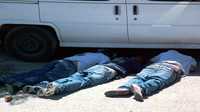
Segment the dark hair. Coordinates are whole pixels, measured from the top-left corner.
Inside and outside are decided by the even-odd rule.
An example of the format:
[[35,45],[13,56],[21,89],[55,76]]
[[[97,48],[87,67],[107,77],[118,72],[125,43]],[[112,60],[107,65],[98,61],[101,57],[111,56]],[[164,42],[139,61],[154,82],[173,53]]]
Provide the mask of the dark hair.
[[142,56],[135,56],[130,58],[138,62],[139,63],[144,64],[145,65],[149,63],[149,58]]
[[97,52],[100,52],[104,54],[112,59],[116,57],[117,55],[117,53],[116,53],[110,49],[98,49]]

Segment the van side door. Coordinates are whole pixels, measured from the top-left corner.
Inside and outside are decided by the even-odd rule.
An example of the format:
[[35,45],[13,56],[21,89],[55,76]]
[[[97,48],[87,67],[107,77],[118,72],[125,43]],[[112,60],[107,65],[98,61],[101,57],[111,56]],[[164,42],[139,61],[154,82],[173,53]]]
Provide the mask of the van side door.
[[199,14],[200,6],[200,0],[190,1],[192,0],[127,0],[128,9],[128,24],[129,24],[128,28],[130,41],[133,43],[139,43],[156,44],[160,44],[168,46],[168,44],[177,44],[181,45],[182,44],[183,45],[178,47],[185,47],[185,43],[195,44],[196,43],[200,43],[200,12]]
[[62,38],[62,42],[61,44],[65,46],[72,46],[74,45],[90,47],[91,43],[96,43],[95,46],[102,46],[101,42],[102,43],[125,43],[128,41],[127,32],[127,24],[126,7],[125,0],[40,0],[39,4],[40,8],[41,21],[55,24],[58,28]]

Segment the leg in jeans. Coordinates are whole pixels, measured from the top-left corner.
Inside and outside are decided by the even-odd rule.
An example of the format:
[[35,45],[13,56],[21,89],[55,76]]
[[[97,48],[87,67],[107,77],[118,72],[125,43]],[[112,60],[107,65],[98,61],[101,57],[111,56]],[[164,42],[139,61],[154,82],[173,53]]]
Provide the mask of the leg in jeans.
[[146,69],[144,69],[140,72],[136,74],[136,76],[128,81],[128,82],[118,88],[127,88],[129,91],[131,88],[132,84],[136,84],[139,85],[145,82],[148,75],[153,74],[155,72],[154,69],[144,68]]
[[87,80],[84,79],[84,74],[82,74],[78,72],[74,74],[69,77],[60,79],[52,82],[50,83],[53,84],[55,87],[54,93],[56,94],[60,94],[69,93],[73,92],[82,88],[84,88],[88,86],[87,84]]
[[157,64],[156,66],[153,65],[148,67],[144,69],[139,73],[136,76],[136,78],[131,79],[128,83],[120,87],[125,87],[130,88],[132,84],[135,84],[141,87],[143,95],[148,96],[153,94],[157,92],[157,91],[162,89],[172,84],[176,79],[176,75],[174,75],[174,73],[172,69],[168,67],[161,64]]
[[116,71],[103,65],[98,65],[94,66],[84,71],[86,74],[87,72],[87,76],[83,78],[85,78],[85,80],[87,80],[89,84],[87,85],[94,86],[100,84],[102,84],[112,80],[116,75]]
[[24,92],[26,93],[37,94],[39,96],[50,96],[56,94],[70,93],[74,91],[79,90],[81,88],[85,87],[84,82],[85,82],[83,76],[84,78],[83,74],[81,74],[77,72],[66,78],[59,79],[49,83],[48,81],[43,81],[33,86],[25,86],[23,89]]
[[114,71],[111,69],[102,65],[96,65],[84,71],[79,73],[79,72],[76,73],[67,78],[65,78],[54,81],[48,85],[51,85],[46,92],[46,96],[48,96],[56,94],[70,93],[74,91],[93,86],[107,82],[113,79],[115,75],[115,71]]
[[144,88],[145,95],[148,96],[153,94],[166,87],[172,84],[176,81],[176,75],[172,69],[168,69],[167,67],[165,68],[166,67],[162,68],[161,68],[157,70],[154,74],[149,75],[148,80],[143,83],[139,85],[142,88]]
[[104,94],[108,97],[120,97],[133,95],[132,90],[131,92],[132,86],[132,84],[136,84],[139,85],[145,82],[147,75],[150,74],[154,73],[154,70],[152,69],[148,69],[146,68],[144,69],[139,73],[136,75],[137,76],[131,79],[126,83],[116,89],[110,90],[105,92]]

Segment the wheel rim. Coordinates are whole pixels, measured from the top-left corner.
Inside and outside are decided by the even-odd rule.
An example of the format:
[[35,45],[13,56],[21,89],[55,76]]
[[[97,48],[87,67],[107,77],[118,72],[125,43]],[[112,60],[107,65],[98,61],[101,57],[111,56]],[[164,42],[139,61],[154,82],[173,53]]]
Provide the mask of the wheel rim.
[[16,49],[19,51],[26,53],[36,53],[40,51],[42,47],[42,40],[38,38],[38,35],[34,33],[27,32],[27,34],[22,34],[17,38],[16,43]]

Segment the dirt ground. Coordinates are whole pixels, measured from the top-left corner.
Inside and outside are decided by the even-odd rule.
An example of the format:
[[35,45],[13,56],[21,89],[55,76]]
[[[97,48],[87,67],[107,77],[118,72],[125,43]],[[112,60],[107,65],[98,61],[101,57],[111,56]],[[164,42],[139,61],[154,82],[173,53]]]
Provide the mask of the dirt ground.
[[[192,74],[189,76],[185,77],[179,82],[159,92],[159,93],[149,97],[142,102],[138,102],[133,99],[133,97],[121,98],[108,98],[104,96],[104,92],[117,87],[131,78],[132,76],[127,77],[123,79],[113,81],[109,83],[104,84],[90,88],[78,91],[74,93],[67,95],[57,96],[47,99],[39,98],[35,96],[27,95],[19,96],[14,100],[10,103],[6,103],[3,98],[0,98],[0,112],[178,112],[199,112],[200,102],[200,73],[198,68],[197,72]],[[5,73],[21,72],[30,70],[41,66],[46,63],[32,63],[24,62],[8,56],[4,53],[0,51],[0,72]]]

